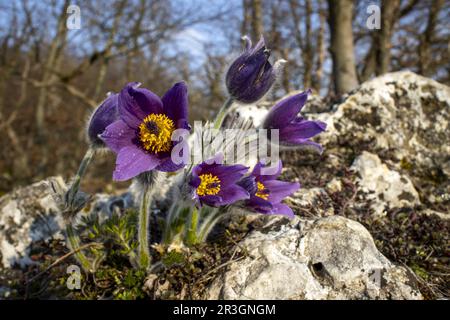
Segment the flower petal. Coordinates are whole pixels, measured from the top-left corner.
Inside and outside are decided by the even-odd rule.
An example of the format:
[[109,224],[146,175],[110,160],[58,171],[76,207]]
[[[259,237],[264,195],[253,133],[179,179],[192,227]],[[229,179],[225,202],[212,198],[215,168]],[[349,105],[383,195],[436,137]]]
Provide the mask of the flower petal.
[[270,180],[272,181],[265,181],[264,186],[270,191],[268,199],[271,203],[277,203],[281,202],[284,198],[292,194],[297,191],[300,187],[300,183],[294,183],[282,181],[274,180]]
[[162,102],[158,96],[147,89],[143,88],[138,88],[137,83],[129,83],[120,92],[118,101],[120,118],[131,127],[136,128],[140,125],[143,119],[148,115],[152,113],[162,113],[163,107]]
[[127,146],[133,145],[133,140],[136,136],[135,130],[129,127],[126,123],[121,120],[118,120],[107,126],[104,132],[99,137],[104,141],[108,148],[117,153],[123,148]]
[[318,134],[326,130],[326,123],[319,121],[308,121],[304,121],[294,122],[280,129],[279,136],[280,141],[286,140],[287,141],[293,141],[296,139],[307,139],[313,137]]
[[184,129],[188,131],[190,134],[191,129],[192,129],[189,123],[186,119],[179,119],[175,124],[175,125],[177,129]]
[[221,198],[220,205],[228,205],[240,200],[249,199],[250,196],[248,192],[243,188],[237,185],[233,185],[221,190],[219,194]]
[[201,179],[197,176],[199,175],[193,174],[192,175],[189,181],[189,185],[196,189],[201,183]]
[[285,150],[298,149],[302,147],[306,147],[310,146],[317,150],[321,155],[323,152],[323,147],[318,143],[312,141],[308,139],[304,139],[298,138],[300,139],[290,139],[287,141],[280,141],[280,145],[282,150],[284,149]]
[[254,54],[262,49],[264,50],[265,48],[265,41],[263,35],[261,35],[259,40],[255,46],[251,51],[251,54]]
[[169,90],[166,93],[162,98],[163,108],[165,114],[170,118],[177,124],[179,120],[188,119],[188,90],[186,84],[182,82],[177,83]]
[[273,214],[276,214],[288,216],[288,217],[293,218],[295,215],[290,207],[282,203],[278,203],[278,204],[273,205]]
[[157,166],[156,169],[157,170],[164,172],[174,172],[179,170],[183,168],[185,165],[184,163],[178,164],[176,164],[171,160],[170,155],[169,157],[163,160],[160,165]]
[[249,200],[246,201],[246,206],[257,212],[262,213],[268,214],[272,212],[273,208],[272,204],[268,201],[256,196],[252,196]]
[[263,37],[261,38],[254,48],[251,48],[251,41],[248,41],[246,50],[232,63],[227,72],[226,77],[226,86],[231,97],[242,103],[250,103],[255,102],[262,98],[268,91],[276,80],[274,69],[268,60],[269,56],[269,51],[266,49]]
[[295,118],[302,108],[307,101],[308,95],[311,91],[309,90],[298,94],[294,95],[278,102],[269,112],[264,120],[263,127],[267,129],[278,129],[282,128],[291,122]]
[[235,183],[248,171],[248,167],[241,165],[214,165],[209,168],[210,169],[204,170],[216,176],[220,179],[222,185],[231,184]]
[[[274,169],[272,165],[271,166],[267,166],[260,162],[257,163],[254,168],[252,172],[252,175],[256,176],[259,181],[273,180],[277,178],[278,178],[281,173],[282,169],[282,163],[280,159],[277,165],[276,170],[277,171],[273,172]],[[270,170],[267,169],[270,168]]]
[[216,207],[221,206],[222,199],[220,196],[216,195],[206,195],[208,196],[204,196],[198,197],[200,202],[200,204],[204,204],[208,205],[212,207]]
[[251,175],[241,179],[241,180],[237,182],[237,186],[238,185],[244,188],[250,195],[254,195],[257,191],[257,187],[255,179],[256,178],[252,175]]
[[149,171],[155,168],[159,163],[161,161],[152,155],[147,153],[139,147],[132,145],[134,146],[128,146],[121,148],[118,154],[116,161],[116,166],[115,170],[113,174],[113,180],[122,181],[130,179],[138,175],[143,172]]
[[106,127],[111,124],[118,119],[118,94],[111,94],[103,101],[93,114],[89,122],[88,133],[88,137],[90,142],[96,145],[101,145],[102,141],[98,136],[103,133]]

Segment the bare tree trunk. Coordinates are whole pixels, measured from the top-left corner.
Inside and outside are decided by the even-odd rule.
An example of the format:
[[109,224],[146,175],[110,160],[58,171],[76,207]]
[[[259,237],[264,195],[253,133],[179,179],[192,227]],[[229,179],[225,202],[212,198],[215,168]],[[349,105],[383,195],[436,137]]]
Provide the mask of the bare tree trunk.
[[[17,115],[23,107],[27,97],[27,82],[23,79],[20,86],[20,92],[15,110],[9,115],[8,119],[3,119],[2,111],[5,109],[3,105],[3,99],[0,99],[0,131],[5,131],[15,152],[14,155],[14,159],[12,169],[14,178],[21,179],[28,177],[30,175],[29,156],[26,149],[21,143],[19,135],[15,132],[15,127],[13,123]],[[29,75],[32,56],[30,52],[26,57],[23,70],[20,77],[25,80]],[[3,97],[5,93],[5,84],[8,80],[9,77],[5,74],[1,79],[5,81],[0,81],[0,97]]]
[[401,1],[397,0],[387,1],[389,0],[383,0],[382,5],[382,31],[373,30],[372,42],[371,46],[364,60],[364,65],[360,77],[360,81],[363,82],[370,78],[375,73],[382,74],[390,71],[391,55],[390,49],[391,47],[391,40],[393,32],[393,27],[398,20],[412,12],[420,0],[410,0],[401,8]]
[[241,35],[248,35],[250,27],[249,28],[249,24],[252,19],[252,12],[251,8],[250,3],[251,0],[244,0],[242,1],[243,13],[243,18],[241,28]]
[[319,27],[317,39],[317,52],[318,56],[317,61],[315,75],[315,79],[313,84],[313,88],[315,89],[317,93],[320,93],[323,74],[323,65],[325,58],[324,42],[325,38],[325,26],[326,14],[322,7],[322,2],[323,1],[319,0]]
[[360,81],[363,82],[369,79],[374,72],[375,72],[376,66],[376,51],[374,43],[376,42],[375,37],[374,38],[370,48],[364,60],[364,64],[363,69],[360,76]]
[[[203,67],[205,68],[206,84],[208,88],[209,103],[208,104],[210,107],[215,106],[219,103],[224,99],[222,87],[222,73],[225,67],[225,61],[224,57],[209,55],[208,53],[208,63]],[[206,114],[202,114],[203,117],[207,116]],[[207,48],[204,52],[208,52]],[[211,110],[205,110],[210,111]]]
[[[45,120],[46,110],[49,103],[48,97],[53,88],[52,83],[56,82],[57,77],[56,74],[58,72],[61,61],[60,57],[63,53],[63,51],[66,41],[67,30],[66,25],[66,9],[70,2],[69,0],[65,0],[65,1],[61,8],[61,11],[58,17],[56,34],[50,45],[47,61],[45,61],[42,78],[42,86],[39,91],[35,117],[36,121],[36,142],[41,145],[41,153],[39,161],[38,168],[46,168],[49,160],[49,146],[46,142],[47,138],[47,132],[45,124]],[[38,169],[39,174],[37,175],[44,173]]]
[[288,93],[292,90],[291,83],[291,77],[290,68],[289,55],[290,49],[288,48],[283,48],[282,53],[282,58],[288,62],[284,65],[282,76],[282,86],[286,93]]
[[431,7],[429,8],[429,12],[427,26],[424,33],[420,38],[419,55],[419,72],[423,75],[427,76],[432,75],[433,71],[430,65],[431,61],[431,45],[432,45],[439,12],[443,4],[443,0],[434,0]]
[[305,89],[309,89],[312,85],[312,80],[313,58],[314,60],[312,49],[312,44],[313,42],[311,29],[311,25],[312,9],[311,0],[305,0],[305,38],[306,36],[304,55],[303,54],[304,72],[304,81],[303,81]]
[[376,70],[376,74],[379,75],[389,72],[390,68],[391,54],[390,55],[391,45],[391,39],[396,21],[397,21],[400,7],[400,0],[382,0],[381,25],[381,30],[377,31],[376,36],[377,43],[376,58],[377,67]]
[[37,134],[41,141],[45,134],[45,106],[47,102],[47,96],[49,88],[49,85],[54,78],[53,70],[58,58],[58,53],[61,54],[62,50],[60,49],[64,46],[67,30],[65,23],[66,19],[66,10],[70,1],[66,0],[62,8],[58,19],[56,35],[50,45],[48,57],[44,66],[42,81],[42,86],[39,92],[37,105],[36,108],[36,118]]
[[[303,82],[304,88],[309,88],[311,83],[309,75],[311,72],[306,70],[308,69],[310,70],[308,54],[309,52],[307,48],[309,41],[303,33],[300,27],[300,18],[298,10],[299,2],[295,0],[290,0],[289,2],[291,14],[293,20],[294,28],[294,37],[300,50],[300,58],[302,62],[303,68]],[[305,19],[305,24],[308,25],[307,19]]]
[[[273,1],[271,8],[271,22],[270,39],[271,41],[270,46],[274,52],[275,51],[277,55],[281,57],[288,62],[284,67],[281,77],[281,84],[285,92],[288,93],[291,89],[290,83],[289,60],[289,47],[283,47],[283,43],[282,34],[279,29],[280,27],[280,12],[279,8],[283,0],[279,0],[277,1]],[[275,95],[275,91],[273,91],[273,98],[276,99]]]
[[[96,84],[93,101],[98,101],[106,76],[109,59],[108,57],[110,54],[114,44],[114,39],[116,35],[123,12],[124,8],[128,1],[126,0],[119,2],[115,11],[114,20],[105,48],[103,51],[104,56],[101,63],[99,73]],[[141,9],[140,13],[142,18],[143,13]]]
[[335,90],[337,94],[343,94],[350,91],[355,88],[358,84],[355,64],[352,26],[353,6],[353,0],[328,0],[329,12],[329,17],[328,21],[331,35],[331,41],[330,50],[333,62],[333,77]]
[[251,21],[252,31],[252,38],[256,41],[258,40],[261,35],[263,35],[264,30],[263,27],[262,3],[262,1],[260,0],[252,0],[252,17]]

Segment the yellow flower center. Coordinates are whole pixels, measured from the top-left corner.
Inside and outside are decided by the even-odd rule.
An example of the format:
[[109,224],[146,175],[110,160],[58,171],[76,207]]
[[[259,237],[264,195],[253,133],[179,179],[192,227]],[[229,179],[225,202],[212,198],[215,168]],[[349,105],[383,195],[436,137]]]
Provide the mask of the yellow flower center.
[[163,114],[151,114],[144,118],[143,122],[139,126],[139,138],[144,149],[150,151],[157,153],[162,152],[166,152],[170,150],[172,143],[171,138],[172,134],[175,128],[173,121]]
[[265,188],[264,184],[258,181],[257,184],[257,192],[255,194],[256,196],[261,198],[265,200],[268,200],[269,194],[268,190]]
[[215,195],[219,193],[221,188],[220,183],[221,182],[219,178],[209,173],[207,174],[203,174],[199,176],[201,182],[196,191],[199,196],[211,195]]

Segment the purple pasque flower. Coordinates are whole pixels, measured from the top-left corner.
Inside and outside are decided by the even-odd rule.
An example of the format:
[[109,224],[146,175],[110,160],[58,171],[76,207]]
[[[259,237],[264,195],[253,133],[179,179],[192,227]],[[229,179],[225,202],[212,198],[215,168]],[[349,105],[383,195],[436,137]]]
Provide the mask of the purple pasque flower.
[[282,146],[291,146],[310,145],[317,148],[321,153],[322,151],[321,145],[309,140],[326,129],[326,123],[319,121],[306,120],[298,114],[306,103],[308,96],[311,92],[311,90],[306,91],[292,96],[279,101],[268,113],[262,125],[264,129],[279,129],[279,144]]
[[249,168],[242,165],[223,165],[223,154],[218,154],[212,159],[198,165],[193,168],[191,177],[189,184],[194,190],[194,199],[201,205],[205,204],[213,207],[217,207],[231,204],[237,201],[249,198],[249,193],[242,187],[236,184],[243,176]]
[[127,180],[147,171],[156,170],[170,172],[179,170],[184,164],[175,164],[171,159],[171,152],[176,142],[171,141],[172,133],[177,129],[191,130],[187,120],[188,116],[187,112],[188,106],[187,87],[183,81],[176,84],[161,98],[146,88],[139,88],[139,83],[128,83],[121,91],[118,96],[118,103],[119,119],[108,126],[100,137],[110,149],[117,153],[116,167],[112,179],[119,181]]
[[243,103],[252,103],[257,101],[263,97],[269,90],[275,81],[276,77],[276,72],[268,60],[271,52],[265,46],[264,38],[262,36],[258,43],[253,48],[250,38],[244,37],[247,42],[245,51],[231,64],[226,75],[226,86],[231,97],[236,100]]
[[291,208],[281,202],[284,198],[292,194],[300,188],[300,184],[281,181],[277,180],[282,171],[282,164],[279,160],[277,171],[272,174],[264,174],[264,165],[260,162],[256,164],[250,175],[242,179],[238,184],[244,187],[250,194],[250,198],[244,202],[245,206],[256,212],[267,214],[279,214],[293,217],[294,214]]
[[99,135],[103,133],[106,127],[118,119],[118,94],[112,93],[99,105],[92,115],[89,121],[87,132],[87,137],[92,146],[96,147],[100,147],[104,146],[104,142],[100,139]]

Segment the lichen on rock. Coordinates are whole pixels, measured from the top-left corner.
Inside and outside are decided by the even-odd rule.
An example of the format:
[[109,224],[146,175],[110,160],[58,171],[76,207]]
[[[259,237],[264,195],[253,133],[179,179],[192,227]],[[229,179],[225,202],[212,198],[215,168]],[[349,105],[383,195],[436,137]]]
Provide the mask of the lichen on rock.
[[356,222],[339,216],[334,216],[306,222],[298,220],[282,228],[265,234],[256,230],[238,245],[248,253],[248,257],[230,265],[227,271],[213,282],[208,292],[209,298],[218,299],[385,299],[422,299],[413,278],[406,269],[394,265],[377,250],[370,234],[363,226]]
[[356,158],[351,167],[358,175],[357,182],[362,191],[367,192],[367,198],[374,200],[372,206],[376,214],[384,213],[385,207],[406,207],[404,206],[414,207],[420,203],[419,196],[412,183],[408,177],[388,168],[380,159],[377,155],[364,151],[361,155]]

